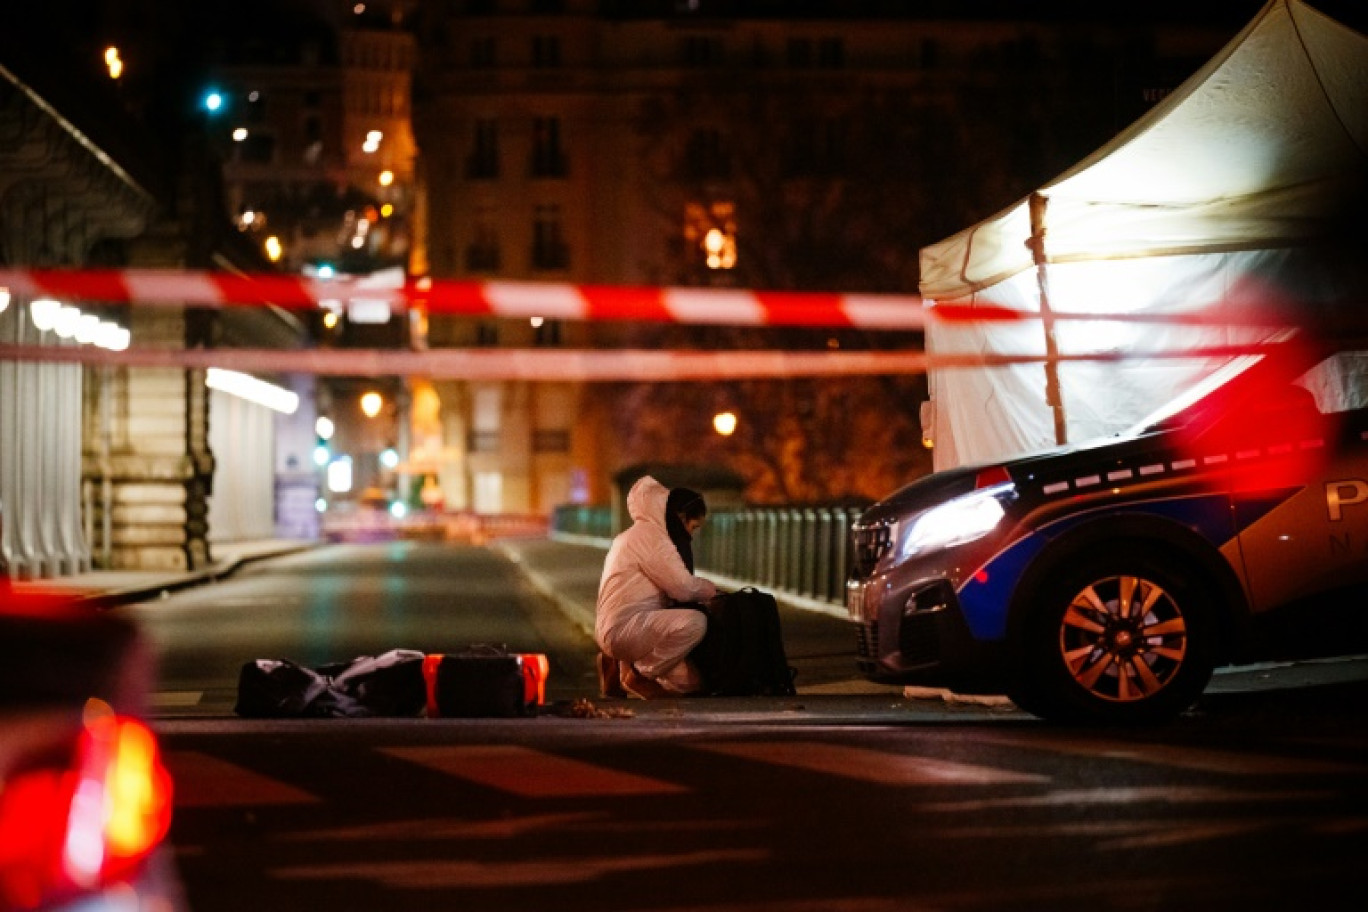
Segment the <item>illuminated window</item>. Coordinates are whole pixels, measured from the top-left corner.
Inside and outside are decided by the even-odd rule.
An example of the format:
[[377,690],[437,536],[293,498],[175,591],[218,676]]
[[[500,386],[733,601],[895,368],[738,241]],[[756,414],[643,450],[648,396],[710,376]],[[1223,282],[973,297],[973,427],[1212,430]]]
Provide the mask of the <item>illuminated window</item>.
[[737,259],[735,205],[727,201],[715,201],[709,204],[691,203],[686,205],[684,223],[684,237],[690,253],[709,269],[716,270],[734,269]]

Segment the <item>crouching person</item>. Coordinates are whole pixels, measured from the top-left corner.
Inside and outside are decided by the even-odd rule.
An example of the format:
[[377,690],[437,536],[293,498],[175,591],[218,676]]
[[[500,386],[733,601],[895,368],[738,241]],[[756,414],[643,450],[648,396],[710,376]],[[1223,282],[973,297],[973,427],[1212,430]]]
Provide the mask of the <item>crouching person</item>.
[[[701,611],[688,607],[673,608],[672,603],[706,602],[716,595],[714,584],[690,573],[667,527],[667,508],[670,492],[655,479],[647,475],[636,482],[628,493],[627,506],[633,524],[615,538],[605,560],[596,606],[596,639],[602,651],[598,659],[600,689],[604,696],[632,695],[644,699],[693,693],[703,688],[700,675],[686,657],[706,634],[707,616]],[[700,497],[679,518],[691,535],[701,524],[706,511]]]

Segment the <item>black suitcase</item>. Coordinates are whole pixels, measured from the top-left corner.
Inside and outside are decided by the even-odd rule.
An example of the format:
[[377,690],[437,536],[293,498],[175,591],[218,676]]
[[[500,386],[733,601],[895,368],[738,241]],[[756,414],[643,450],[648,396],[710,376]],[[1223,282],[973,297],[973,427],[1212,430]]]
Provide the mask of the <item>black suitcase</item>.
[[427,714],[431,717],[519,717],[535,713],[535,704],[527,700],[522,657],[497,646],[477,645],[455,654],[429,654],[425,660],[423,669],[427,687]]

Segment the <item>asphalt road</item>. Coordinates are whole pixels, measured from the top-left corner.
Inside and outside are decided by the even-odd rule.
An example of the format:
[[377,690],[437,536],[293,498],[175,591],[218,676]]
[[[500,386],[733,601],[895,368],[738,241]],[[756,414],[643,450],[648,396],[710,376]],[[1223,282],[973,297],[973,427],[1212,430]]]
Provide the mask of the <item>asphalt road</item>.
[[[491,551],[386,545],[329,549],[261,565],[214,586],[135,608],[161,652],[164,677],[159,729],[178,791],[171,839],[192,910],[398,909],[716,910],[1091,909],[1358,909],[1368,837],[1368,689],[1360,682],[1284,691],[1215,694],[1173,725],[1138,731],[1085,731],[1048,726],[1004,706],[905,699],[897,691],[845,692],[829,675],[846,632],[833,621],[829,643],[809,628],[789,657],[809,665],[811,689],[787,700],[592,701],[601,718],[571,717],[571,699],[592,695],[592,646],[578,629],[527,587],[507,559]],[[239,720],[228,714],[238,664],[258,655],[320,663],[401,646],[439,652],[473,641],[496,641],[552,656],[552,706],[531,720]]]

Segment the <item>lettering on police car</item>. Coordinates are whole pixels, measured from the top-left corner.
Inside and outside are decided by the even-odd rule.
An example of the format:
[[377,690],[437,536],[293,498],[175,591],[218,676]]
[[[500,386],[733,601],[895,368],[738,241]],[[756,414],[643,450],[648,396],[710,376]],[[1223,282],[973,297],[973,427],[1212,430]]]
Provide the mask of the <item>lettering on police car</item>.
[[1344,507],[1368,503],[1368,481],[1357,479],[1346,479],[1325,483],[1326,500],[1330,521],[1335,522],[1343,521]]

